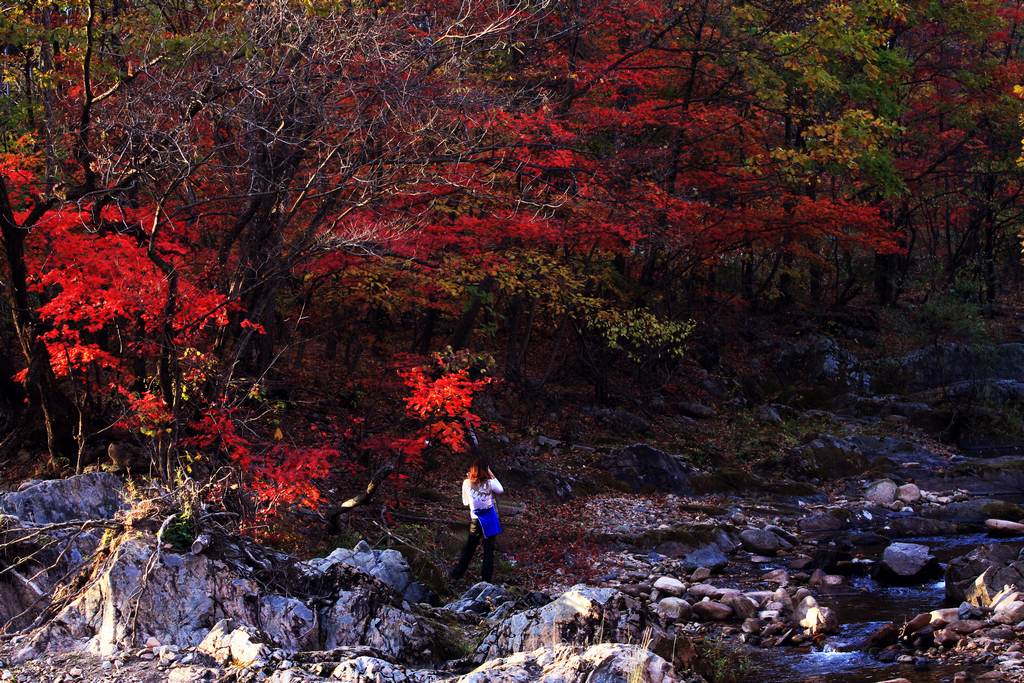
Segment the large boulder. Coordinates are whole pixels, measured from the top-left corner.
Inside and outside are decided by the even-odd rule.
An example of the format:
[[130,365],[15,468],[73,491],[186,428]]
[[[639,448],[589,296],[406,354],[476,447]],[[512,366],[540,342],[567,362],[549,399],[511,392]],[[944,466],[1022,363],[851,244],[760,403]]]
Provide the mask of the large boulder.
[[1019,520],[1024,519],[1024,509],[1014,503],[992,498],[971,498],[971,499],[928,508],[922,511],[922,515],[933,518],[948,520],[959,523],[970,523],[983,524],[987,519],[994,518],[1013,520]]
[[607,641],[636,642],[640,634],[638,613],[639,605],[635,600],[612,588],[597,588],[580,584],[572,588],[547,605],[515,613],[498,624],[484,639],[476,650],[476,661],[483,661],[519,652],[526,652],[542,647],[565,643],[583,644]]
[[889,545],[883,552],[880,575],[884,578],[894,582],[913,582],[922,580],[935,573],[938,565],[936,559],[930,552],[928,546],[912,543],[897,542]]
[[473,613],[481,615],[487,615],[492,613],[500,607],[512,603],[514,599],[510,592],[504,586],[492,584],[487,582],[478,582],[464,592],[460,598],[446,605],[445,609],[460,613]]
[[429,591],[421,584],[414,581],[410,567],[406,559],[400,551],[392,549],[375,550],[363,539],[353,549],[337,548],[324,558],[316,558],[302,563],[303,567],[310,571],[322,574],[337,564],[344,564],[358,569],[376,578],[396,591],[412,602],[424,601]]
[[780,349],[775,362],[776,379],[784,386],[796,384],[813,386],[818,394],[832,395],[849,392],[862,393],[870,387],[871,379],[862,369],[857,357],[845,350],[831,337],[819,334],[810,334],[793,342],[788,342]]
[[654,653],[635,645],[616,643],[603,643],[587,647],[559,645],[537,649],[487,661],[471,672],[457,679],[457,683],[547,683],[577,681],[592,683],[674,683],[678,681],[671,664]]
[[798,521],[798,527],[801,532],[812,534],[827,534],[844,530],[850,526],[850,512],[844,509],[832,509],[809,514]]
[[991,544],[980,546],[966,554],[952,559],[948,564],[946,570],[946,594],[949,601],[956,603],[967,601],[980,606],[988,606],[996,595],[1007,588],[1024,591],[1024,544]]
[[13,516],[26,523],[47,524],[74,520],[109,519],[124,505],[121,479],[111,474],[98,472],[69,477],[65,479],[45,480],[31,483],[20,490],[0,495],[0,511]]
[[398,606],[380,600],[381,595],[362,589],[356,589],[341,592],[332,606],[321,612],[321,630],[324,634],[324,647],[328,649],[357,645],[367,645],[384,654],[397,659],[405,659],[431,650],[433,645],[441,636],[433,622],[425,619],[420,615],[405,611]]
[[1007,380],[1024,381],[1024,344],[1016,343],[993,345],[972,345],[949,343],[926,347],[897,358],[888,359],[879,363],[875,371],[876,389],[889,393],[910,393],[943,387],[961,382],[976,382],[980,380]]
[[793,470],[814,477],[839,478],[860,474],[868,469],[869,461],[860,445],[851,439],[828,435],[822,435],[793,449],[788,458]]
[[603,458],[600,463],[601,469],[626,487],[637,493],[661,491],[685,495],[693,492],[692,478],[695,470],[679,456],[667,453],[644,444],[635,444],[612,452]]
[[772,555],[781,549],[791,547],[790,543],[768,529],[764,529],[748,528],[739,533],[739,539],[744,549],[753,552],[764,555]]

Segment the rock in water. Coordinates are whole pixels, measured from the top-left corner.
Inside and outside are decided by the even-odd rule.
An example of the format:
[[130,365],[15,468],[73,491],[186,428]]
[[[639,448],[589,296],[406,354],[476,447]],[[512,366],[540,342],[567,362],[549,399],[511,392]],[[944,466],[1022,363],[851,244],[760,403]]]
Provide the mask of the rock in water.
[[626,681],[637,683],[678,683],[677,678],[671,665],[659,656],[638,646],[618,643],[604,643],[587,647],[558,646],[538,649],[488,661],[469,673],[459,678],[459,683],[525,683],[533,681],[560,682],[587,681],[591,683],[620,683]]
[[1024,589],[1024,545],[1015,543],[983,545],[950,561],[946,570],[946,595],[951,602],[958,603],[965,601],[981,606],[989,606],[994,597],[1007,586]]
[[928,546],[918,544],[897,542],[890,545],[884,551],[882,561],[882,576],[897,581],[913,581],[925,578],[936,569],[937,565],[935,557],[931,555]]
[[819,606],[814,596],[806,596],[795,606],[794,617],[800,625],[813,635],[819,633],[836,633],[839,628],[838,620],[831,608]]

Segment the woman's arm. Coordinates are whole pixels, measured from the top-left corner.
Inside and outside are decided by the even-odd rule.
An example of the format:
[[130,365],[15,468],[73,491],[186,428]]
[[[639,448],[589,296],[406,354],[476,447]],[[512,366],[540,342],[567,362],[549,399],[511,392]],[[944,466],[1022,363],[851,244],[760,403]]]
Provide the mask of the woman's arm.
[[469,479],[464,479],[462,486],[462,504],[465,506],[469,506],[471,503],[470,488]]
[[504,488],[496,477],[495,478],[491,472],[491,477],[488,482],[489,488],[491,493],[500,495],[504,493]]

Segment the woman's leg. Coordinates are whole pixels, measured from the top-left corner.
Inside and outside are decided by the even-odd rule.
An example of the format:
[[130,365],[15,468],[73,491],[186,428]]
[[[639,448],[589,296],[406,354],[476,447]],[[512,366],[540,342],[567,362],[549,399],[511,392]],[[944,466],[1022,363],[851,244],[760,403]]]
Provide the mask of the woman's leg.
[[474,553],[482,537],[482,533],[478,521],[474,519],[471,521],[467,538],[461,552],[460,557],[456,565],[451,572],[450,576],[454,581],[462,578],[466,572],[472,559]]
[[496,536],[483,539],[483,552],[482,575],[482,579],[488,583],[492,582],[493,576],[494,556]]

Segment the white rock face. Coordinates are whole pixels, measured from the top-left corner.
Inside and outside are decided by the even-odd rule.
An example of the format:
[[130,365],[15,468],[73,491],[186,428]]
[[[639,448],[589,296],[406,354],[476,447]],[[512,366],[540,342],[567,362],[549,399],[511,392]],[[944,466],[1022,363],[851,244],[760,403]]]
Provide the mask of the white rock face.
[[325,634],[324,647],[328,649],[344,646],[367,645],[389,656],[398,658],[417,653],[429,648],[430,643],[436,634],[429,624],[415,615],[383,602],[376,596],[369,592],[361,590],[341,591],[336,602],[322,613],[322,629]]
[[22,660],[48,652],[81,649],[107,656],[118,650],[135,648],[149,642],[186,647],[198,645],[224,619],[262,643],[293,651],[367,644],[387,656],[404,657],[429,649],[435,634],[430,622],[402,609],[400,599],[376,581],[348,568],[342,578],[353,585],[337,592],[334,603],[317,614],[299,598],[265,593],[263,588],[220,560],[204,555],[178,554],[164,550],[145,580],[146,569],[156,549],[154,538],[124,540],[107,560],[98,578],[31,639],[19,655]]
[[638,625],[630,622],[626,596],[611,588],[598,588],[578,584],[547,605],[516,613],[499,623],[484,639],[476,651],[475,660],[481,662],[519,652],[529,652],[541,647],[566,643],[581,644],[605,641],[638,641]]
[[264,644],[257,642],[248,630],[240,628],[234,628],[230,620],[220,620],[197,647],[198,651],[211,657],[217,663],[222,666],[231,665],[242,667],[255,663],[264,661],[270,655],[270,648]]
[[635,645],[607,643],[588,647],[558,646],[538,649],[488,661],[470,673],[451,680],[455,683],[514,683],[586,681],[590,683],[621,683],[626,680],[641,683],[677,683],[678,679],[669,663],[660,657]]

